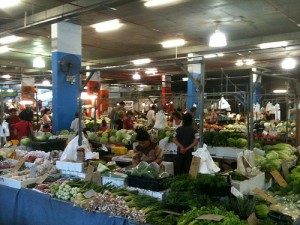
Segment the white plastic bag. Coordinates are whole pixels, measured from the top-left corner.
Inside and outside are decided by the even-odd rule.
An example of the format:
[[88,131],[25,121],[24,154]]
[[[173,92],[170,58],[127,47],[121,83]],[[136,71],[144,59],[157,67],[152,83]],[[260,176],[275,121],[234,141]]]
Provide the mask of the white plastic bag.
[[91,152],[91,149],[88,141],[83,134],[82,137],[82,144],[80,147],[78,144],[78,140],[79,136],[78,135],[68,143],[68,144],[64,150],[64,151],[60,159],[60,161],[74,161],[74,163],[77,159],[77,149],[80,148],[84,148],[86,153],[89,152]]
[[168,143],[169,139],[169,137],[166,137],[164,138],[159,141],[159,145],[160,149],[162,149],[164,152],[166,149],[166,147]]
[[214,162],[208,150],[207,149],[207,145],[204,144],[202,148],[198,148],[196,151],[192,153],[193,155],[201,158],[199,169],[199,173],[206,174],[213,174],[220,171],[220,169]]
[[167,119],[165,115],[162,110],[156,113],[156,118],[155,123],[153,128],[161,130],[166,128],[168,126],[167,123]]

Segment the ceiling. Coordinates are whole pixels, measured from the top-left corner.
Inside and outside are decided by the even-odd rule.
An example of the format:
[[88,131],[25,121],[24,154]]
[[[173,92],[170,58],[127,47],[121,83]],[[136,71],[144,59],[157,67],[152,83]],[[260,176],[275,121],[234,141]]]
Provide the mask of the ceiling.
[[[22,3],[18,6],[0,10],[0,37],[14,34],[21,37],[20,41],[9,45],[10,51],[0,55],[0,74],[9,74],[13,77],[9,80],[0,78],[1,83],[19,82],[23,75],[34,76],[38,82],[45,78],[51,78],[51,24],[61,21],[82,25],[82,66],[89,65],[94,68],[105,68],[114,66],[114,69],[102,71],[101,76],[104,82],[112,84],[133,84],[132,74],[137,71],[143,76],[139,83],[155,85],[161,85],[161,74],[172,75],[172,89],[179,91],[186,91],[186,83],[182,82],[182,78],[187,76],[175,63],[187,61],[187,53],[193,53],[203,55],[215,53],[224,53],[224,57],[209,58],[205,59],[206,91],[225,91],[226,77],[239,88],[247,88],[251,68],[247,66],[236,67],[235,63],[238,59],[255,59],[255,66],[271,74],[277,74],[298,79],[300,70],[300,0],[180,0],[164,6],[148,8],[144,6],[144,0],[80,0],[76,1],[64,0],[21,0]],[[91,25],[116,18],[120,19],[123,25],[119,30],[103,33],[97,33]],[[217,24],[219,29],[227,34],[228,46],[220,48],[212,48],[208,46],[209,36],[215,31]],[[151,58],[152,63],[149,67],[157,66],[158,73],[154,75],[144,75],[145,68],[133,67],[131,61],[140,58]],[[184,38],[187,42],[186,46],[170,49],[163,49],[160,43],[173,38]],[[293,57],[299,61],[295,69],[290,71],[283,71],[280,66],[281,61],[288,56]],[[271,49],[260,49],[258,44],[276,41],[288,41],[288,46]],[[284,80],[273,77],[263,77],[263,83],[266,82],[265,88],[284,84]],[[42,56],[46,61],[46,68],[41,70],[32,67],[32,59],[37,56]]]

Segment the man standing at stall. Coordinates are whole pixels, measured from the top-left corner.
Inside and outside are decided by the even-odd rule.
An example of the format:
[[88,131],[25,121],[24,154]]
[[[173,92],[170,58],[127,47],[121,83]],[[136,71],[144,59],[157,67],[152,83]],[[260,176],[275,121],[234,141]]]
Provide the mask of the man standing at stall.
[[118,118],[119,112],[123,111],[125,115],[125,102],[123,101],[121,101],[116,108],[113,108],[112,111],[111,111],[109,116],[111,120],[111,129],[116,129],[116,122],[119,117]]

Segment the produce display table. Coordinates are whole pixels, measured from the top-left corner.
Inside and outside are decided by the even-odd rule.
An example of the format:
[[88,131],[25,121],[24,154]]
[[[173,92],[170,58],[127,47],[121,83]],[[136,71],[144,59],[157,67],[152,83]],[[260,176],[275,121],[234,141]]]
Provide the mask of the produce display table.
[[0,218],[0,225],[55,225],[59,224],[70,225],[99,225],[103,224],[114,225],[129,225],[133,223],[125,218],[111,217],[105,214],[97,213],[90,213],[78,207],[74,207],[71,203],[51,198],[49,195],[28,189],[16,189],[0,185],[0,199],[1,203]]

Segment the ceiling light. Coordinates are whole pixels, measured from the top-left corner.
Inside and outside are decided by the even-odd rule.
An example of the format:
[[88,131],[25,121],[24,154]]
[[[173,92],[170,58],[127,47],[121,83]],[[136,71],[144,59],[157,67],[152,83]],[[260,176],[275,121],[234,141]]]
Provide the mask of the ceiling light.
[[224,34],[217,30],[216,30],[214,34],[211,35],[209,42],[209,46],[212,47],[222,47],[227,46],[227,42],[226,37]]
[[42,85],[49,86],[51,86],[51,84],[49,80],[43,80]]
[[96,25],[92,25],[92,27],[94,27],[97,32],[104,32],[114,30],[120,28],[122,25],[119,20],[120,19],[113,19],[115,20],[111,20],[95,24]]
[[6,91],[11,93],[15,91],[12,89],[9,89]]
[[149,63],[152,61],[148,58],[144,58],[146,59],[142,59],[134,60],[132,61],[134,65],[140,65]]
[[188,77],[184,77],[183,76],[182,81],[188,81]]
[[218,58],[219,57],[223,57],[224,55],[224,53],[217,53]]
[[136,73],[131,77],[135,80],[140,80],[141,78],[141,76],[137,73]]
[[0,49],[0,54],[3,53],[10,51],[8,50],[10,49],[6,46],[1,46]]
[[209,55],[204,55],[204,58],[214,58],[218,56],[215,54],[207,54]]
[[145,72],[145,74],[153,74],[153,75],[157,73],[157,69],[155,68],[147,68]]
[[34,59],[33,62],[33,67],[36,68],[45,68],[45,61],[40,57],[38,57]]
[[0,8],[5,8],[14,6],[20,3],[20,0],[0,0]]
[[263,43],[258,46],[262,49],[275,48],[280,47],[284,47],[288,45],[288,42],[286,41],[282,41],[278,42],[275,42]]
[[12,77],[8,74],[4,75],[2,75],[1,78],[10,79]]
[[287,90],[282,90],[284,89],[280,90],[273,90],[273,93],[287,93]]
[[286,58],[282,61],[281,65],[282,69],[291,70],[289,69],[294,69],[296,65],[296,60],[292,58]]
[[244,61],[246,65],[251,65],[255,64],[255,61],[252,59],[245,59]]
[[145,5],[143,6],[149,7],[153,7],[166,4],[171,3],[176,1],[178,0],[149,0],[143,4]]
[[7,44],[15,42],[19,40],[20,38],[20,37],[13,35],[9,36],[8,36],[1,38],[0,39],[0,44],[4,45],[2,44]]
[[168,48],[179,47],[185,45],[186,41],[183,39],[176,39],[167,41],[161,43],[163,48]]
[[241,60],[237,60],[235,64],[237,66],[243,66],[244,64],[245,63]]

